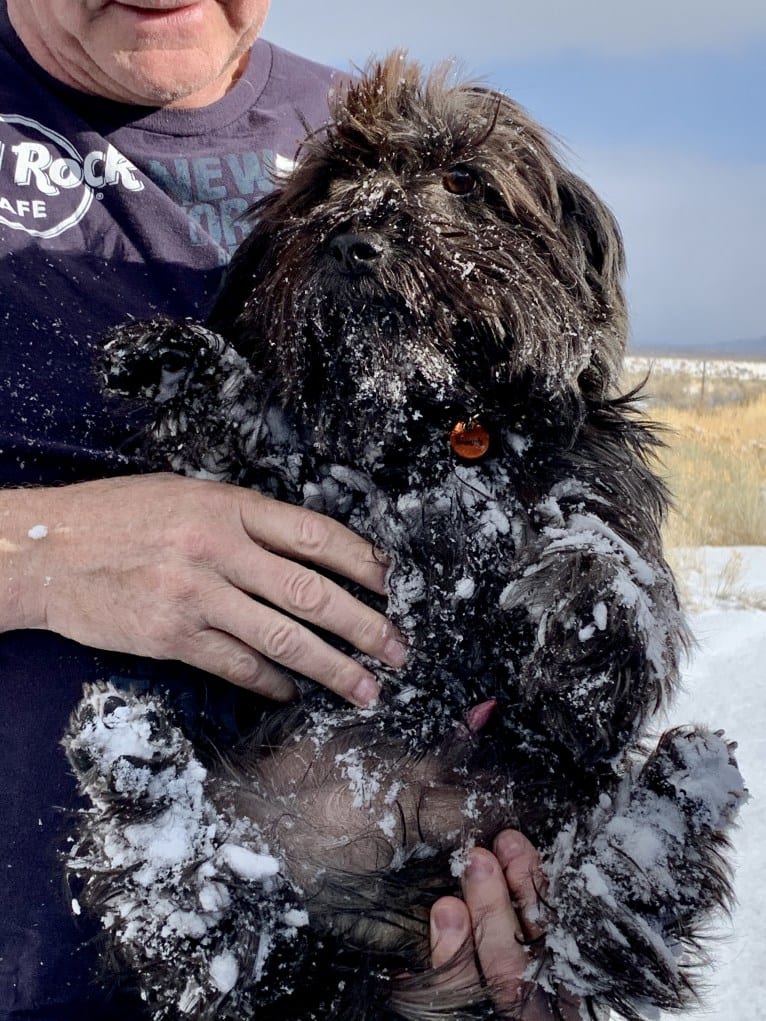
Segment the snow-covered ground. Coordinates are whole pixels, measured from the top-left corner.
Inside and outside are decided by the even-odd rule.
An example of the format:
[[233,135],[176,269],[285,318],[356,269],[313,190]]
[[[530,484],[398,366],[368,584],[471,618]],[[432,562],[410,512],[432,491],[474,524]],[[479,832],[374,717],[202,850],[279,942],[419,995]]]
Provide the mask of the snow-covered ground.
[[736,887],[739,902],[732,924],[720,926],[720,939],[714,944],[714,965],[710,977],[711,988],[704,1009],[696,1016],[707,1021],[764,1021],[766,1014],[766,823],[763,807],[766,790],[766,546],[731,549],[708,548],[684,552],[679,559],[679,572],[692,608],[691,621],[698,645],[685,672],[685,690],[668,715],[671,723],[698,722],[721,728],[739,743],[737,757],[752,797],[742,810],[740,827],[735,837]]
[[627,372],[644,374],[650,371],[657,373],[681,373],[700,377],[704,374],[709,377],[737,379],[742,380],[766,380],[766,361],[740,361],[714,358],[704,359],[697,357],[657,357],[645,355],[633,355],[625,358],[624,367]]

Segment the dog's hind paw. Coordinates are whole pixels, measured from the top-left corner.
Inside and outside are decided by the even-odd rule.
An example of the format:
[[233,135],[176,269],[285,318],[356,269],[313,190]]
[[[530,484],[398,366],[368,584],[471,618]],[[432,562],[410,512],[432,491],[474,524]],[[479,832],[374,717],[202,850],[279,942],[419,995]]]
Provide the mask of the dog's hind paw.
[[110,684],[85,685],[84,696],[71,718],[67,732],[62,742],[81,789],[95,804],[118,811],[122,802],[127,810],[166,800],[169,783],[187,769],[193,757],[192,747],[181,730],[172,720],[168,709],[159,697],[140,695],[118,689]]
[[660,744],[643,769],[641,776],[642,782],[661,796],[671,799],[684,813],[690,833],[701,834],[720,831],[732,822],[741,804],[748,796],[735,759],[736,743],[726,741],[723,731],[712,732],[686,727],[679,727],[665,734]]
[[700,729],[680,728],[666,733],[647,762],[637,764],[612,797],[605,795],[590,818],[573,823],[557,840],[546,870],[549,881],[545,971],[578,993],[606,1003],[630,1021],[648,1017],[658,1008],[677,1011],[695,1000],[694,965],[704,958],[700,944],[711,912],[729,907],[732,900],[730,872],[722,853],[728,845],[727,832],[747,793],[733,757],[733,747],[719,734]]
[[[155,1020],[182,1015],[200,1021],[253,1015],[256,989],[263,974],[288,975],[309,919],[300,900],[284,878],[281,861],[271,854],[256,822],[226,814],[230,795],[225,777],[209,782],[207,772],[160,694],[126,692],[108,684],[86,685],[63,742],[83,793],[92,803],[79,814],[77,835],[64,865],[81,907],[99,918],[117,965],[129,967]],[[219,1009],[225,999],[229,1014]],[[221,803],[213,800],[211,786]]]

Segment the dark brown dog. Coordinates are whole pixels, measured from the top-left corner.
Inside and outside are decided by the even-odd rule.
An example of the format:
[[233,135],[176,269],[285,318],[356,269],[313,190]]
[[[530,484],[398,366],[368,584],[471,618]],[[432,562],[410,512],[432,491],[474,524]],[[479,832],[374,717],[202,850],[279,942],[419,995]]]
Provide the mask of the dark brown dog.
[[427,914],[436,896],[456,890],[463,849],[509,825],[522,829],[545,854],[548,891],[541,909],[547,933],[530,958],[530,976],[554,997],[560,985],[636,1020],[654,1006],[678,1009],[691,999],[695,949],[707,914],[731,895],[719,851],[744,789],[722,737],[694,728],[667,733],[650,755],[640,750],[653,717],[675,686],[685,631],[658,535],[667,493],[649,463],[657,437],[633,398],[616,390],[626,333],[621,240],[612,216],[585,184],[562,166],[544,132],[506,97],[437,73],[424,80],[416,66],[394,55],[346,91],[327,130],[309,139],[295,174],[258,206],[208,325],[159,321],[118,329],[109,342],[110,388],[155,402],[155,424],[147,444],[157,464],[234,481],[334,515],[374,541],[391,558],[389,610],[410,640],[409,664],[399,673],[381,671],[385,696],[374,711],[348,710],[326,691],[306,690],[299,708],[275,711],[226,763],[201,759],[160,695],[90,689],[65,740],[71,760],[93,802],[69,868],[85,885],[80,899],[99,914],[120,959],[132,967],[156,1018],[460,1018],[505,1016],[485,986],[458,988],[428,968]]

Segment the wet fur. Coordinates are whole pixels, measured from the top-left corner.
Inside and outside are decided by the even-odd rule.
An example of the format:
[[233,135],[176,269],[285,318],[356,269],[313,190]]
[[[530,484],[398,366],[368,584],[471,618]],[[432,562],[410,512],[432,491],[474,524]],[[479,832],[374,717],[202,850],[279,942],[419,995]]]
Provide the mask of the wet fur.
[[[524,831],[544,853],[549,890],[541,909],[549,929],[533,956],[536,979],[553,999],[560,982],[584,996],[587,1011],[610,1005],[628,1019],[644,1018],[653,1005],[676,1010],[694,1001],[699,939],[709,912],[731,900],[724,836],[744,792],[728,747],[719,735],[693,727],[668,733],[649,754],[643,747],[648,729],[676,686],[686,631],[659,537],[668,494],[651,463],[658,437],[636,394],[618,393],[627,322],[622,288],[623,254],[618,227],[598,197],[561,163],[547,135],[508,97],[421,69],[394,54],[339,97],[330,127],[307,140],[296,172],[258,206],[207,326],[158,320],[115,330],[108,347],[107,383],[114,392],[153,403],[156,419],[145,446],[157,464],[242,484],[333,515],[374,541],[391,560],[388,610],[409,638],[410,660],[399,673],[375,668],[384,685],[381,706],[361,715],[307,684],[299,707],[274,711],[227,761],[207,761],[206,797],[221,829],[251,820],[250,840],[283,863],[274,889],[254,888],[216,865],[234,905],[212,938],[237,956],[244,979],[223,997],[210,987],[199,946],[172,940],[152,957],[113,920],[115,899],[132,881],[111,873],[103,851],[105,818],[126,827],[147,813],[146,805],[118,795],[87,738],[94,719],[106,720],[104,691],[89,692],[64,743],[93,805],[70,869],[85,883],[81,899],[103,917],[120,956],[135,970],[157,1018],[172,1014],[194,965],[200,1000],[184,1015],[196,1018],[487,1018],[518,1015],[521,1005],[501,1011],[483,986],[446,991],[442,975],[428,970],[427,913],[436,896],[457,890],[453,851],[512,825]],[[460,460],[448,443],[453,424],[476,419],[489,432],[490,451],[476,463]],[[634,830],[656,836],[661,864],[634,860],[615,834]],[[274,911],[285,904],[306,906],[310,925],[281,943]],[[176,729],[171,709],[153,698],[121,694],[122,711],[159,714],[163,728]],[[353,808],[352,758],[385,782]],[[259,933],[269,930],[275,943],[263,974],[252,980]],[[477,733],[469,725],[471,709],[493,699],[496,708]],[[196,896],[175,877],[172,897]]]

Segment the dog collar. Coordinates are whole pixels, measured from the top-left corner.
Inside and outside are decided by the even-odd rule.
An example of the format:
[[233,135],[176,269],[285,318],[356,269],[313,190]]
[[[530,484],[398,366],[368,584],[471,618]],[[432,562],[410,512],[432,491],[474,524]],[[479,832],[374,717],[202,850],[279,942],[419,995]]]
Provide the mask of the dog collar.
[[458,421],[451,430],[449,437],[450,445],[454,453],[462,459],[472,461],[482,458],[488,451],[490,444],[490,435],[484,426],[476,419],[471,419],[464,421]]

